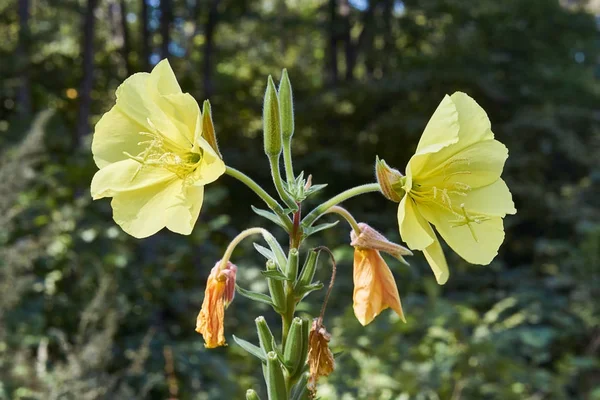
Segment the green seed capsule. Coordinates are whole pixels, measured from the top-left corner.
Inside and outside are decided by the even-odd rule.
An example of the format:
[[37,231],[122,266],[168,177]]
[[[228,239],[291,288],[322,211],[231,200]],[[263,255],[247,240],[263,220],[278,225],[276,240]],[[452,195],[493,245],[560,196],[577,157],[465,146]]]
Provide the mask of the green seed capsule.
[[260,316],[255,319],[260,345],[265,354],[273,351],[273,344],[274,338],[270,330],[264,317]]
[[264,98],[263,113],[264,146],[265,154],[270,157],[276,157],[280,155],[282,146],[281,127],[280,115],[277,92],[271,76],[268,77],[267,87]]
[[286,69],[283,69],[282,75],[279,87],[279,109],[280,113],[282,134],[283,140],[288,140],[293,136],[294,130],[293,94],[291,84]]
[[286,275],[288,279],[292,282],[295,282],[297,278],[298,272],[298,250],[294,248],[292,248],[289,252],[288,262],[286,270]]
[[297,281],[295,287],[298,288],[311,284],[316,270],[316,266],[318,259],[319,252],[314,250],[310,250],[302,270],[300,276]]
[[246,393],[246,400],[260,400],[260,398],[255,390],[251,389],[248,389]]
[[302,352],[303,350],[303,326],[302,319],[295,317],[292,321],[285,345],[283,358],[290,375],[294,375],[303,363],[304,359]]
[[[272,300],[274,305],[275,311],[281,314],[285,311],[286,298],[284,293],[284,289],[283,282],[280,280],[271,278],[267,278],[267,281]],[[277,270],[277,266],[272,260],[268,260],[266,264],[266,270],[271,271]]]
[[269,400],[288,400],[285,381],[281,364],[275,352],[269,352],[267,355],[267,374],[266,379],[268,396]]

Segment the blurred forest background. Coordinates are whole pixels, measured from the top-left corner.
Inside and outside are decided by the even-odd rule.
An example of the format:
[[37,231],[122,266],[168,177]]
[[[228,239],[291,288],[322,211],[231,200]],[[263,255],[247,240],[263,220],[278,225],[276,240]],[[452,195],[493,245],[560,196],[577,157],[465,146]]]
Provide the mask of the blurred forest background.
[[[189,238],[165,231],[143,241],[127,236],[112,221],[109,200],[91,202],[88,185],[96,169],[89,150],[94,123],[113,105],[115,88],[131,73],[147,71],[162,58],[168,57],[183,88],[200,101],[209,97],[224,160],[270,188],[267,160],[262,154],[261,109],[266,77],[288,67],[295,93],[296,125],[294,152],[296,169],[313,174],[314,183],[329,183],[320,201],[352,185],[372,182],[375,154],[403,170],[428,119],[445,93],[465,90],[488,111],[497,138],[511,149],[504,176],[514,194],[518,215],[506,217],[506,240],[497,259],[488,267],[468,265],[446,248],[452,276],[444,287],[437,286],[421,253],[410,258],[411,268],[390,260],[408,317],[407,325],[387,311],[365,329],[355,320],[351,307],[352,284],[349,230],[343,223],[320,236],[339,258],[338,278],[326,317],[334,351],[344,351],[333,374],[319,387],[322,399],[531,399],[600,399],[600,7],[599,2],[539,0],[0,0],[0,377],[0,399],[240,399],[250,386],[264,393],[259,365],[231,340],[232,334],[255,342],[254,318],[263,313],[275,331],[280,328],[271,311],[238,296],[226,315],[226,332],[230,347],[207,351],[194,328],[208,273],[236,232],[255,224],[270,226],[250,212],[250,205],[262,205],[246,187],[226,176],[208,187],[204,207],[194,233]],[[347,208],[397,242],[396,205],[373,193],[347,202]],[[239,284],[256,290],[266,290],[258,272],[262,261],[248,243],[233,256],[240,269]],[[317,294],[301,312],[315,316],[324,293]],[[327,281],[330,268],[324,263],[319,278]]]

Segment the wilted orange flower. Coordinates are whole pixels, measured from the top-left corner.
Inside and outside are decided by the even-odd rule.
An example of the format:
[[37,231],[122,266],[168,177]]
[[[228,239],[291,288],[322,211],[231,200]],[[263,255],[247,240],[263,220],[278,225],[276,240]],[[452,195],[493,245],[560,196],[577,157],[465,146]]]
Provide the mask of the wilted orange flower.
[[198,315],[196,325],[196,332],[201,333],[205,341],[205,347],[209,348],[213,348],[226,345],[224,334],[224,311],[233,300],[235,293],[235,282],[237,270],[237,266],[230,262],[221,270],[219,266],[221,262],[220,260],[211,271],[207,283],[202,307]]
[[318,378],[322,376],[327,376],[335,369],[335,363],[333,354],[329,348],[328,344],[331,338],[322,322],[322,318],[314,318],[309,335],[309,339],[308,360],[310,377],[307,386],[313,398],[316,393],[316,386]]
[[382,235],[366,224],[360,222],[361,233],[357,236],[353,229],[351,233],[351,245],[355,247],[353,280],[354,280],[353,306],[355,315],[363,326],[369,324],[376,316],[389,307],[393,309],[405,323],[405,320],[397,287],[392,273],[379,252],[383,251],[406,263],[402,256],[412,254],[408,249],[389,241]]

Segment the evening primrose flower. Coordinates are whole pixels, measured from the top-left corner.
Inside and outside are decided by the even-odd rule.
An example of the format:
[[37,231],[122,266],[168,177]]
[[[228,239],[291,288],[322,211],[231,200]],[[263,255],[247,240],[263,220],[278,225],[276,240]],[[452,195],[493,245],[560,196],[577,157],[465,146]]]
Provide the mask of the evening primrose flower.
[[100,169],[92,179],[91,194],[94,199],[112,196],[113,219],[128,233],[138,238],[148,237],[164,227],[181,234],[190,234],[197,219],[202,205],[205,185],[214,181],[226,171],[224,163],[202,134],[202,117],[197,103],[190,94],[183,93],[167,60],[163,60],[149,73],[137,73],[126,79],[116,92],[116,104],[97,123],[93,137],[92,150],[96,164]]
[[[474,100],[464,93],[458,92],[444,98],[426,126],[415,153],[408,163],[405,176],[399,178],[396,172],[378,173],[378,178],[393,177],[394,182],[388,182],[387,187],[392,187],[401,198],[398,211],[398,220],[401,236],[410,249],[423,251],[434,273],[439,284],[444,284],[449,276],[449,270],[439,241],[430,224],[434,225],[437,231],[453,250],[470,263],[488,265],[495,256],[504,238],[503,216],[516,213],[510,190],[500,177],[508,152],[507,148],[494,138],[489,120],[485,112]],[[381,170],[389,167],[379,162],[377,168]]]
[[406,264],[403,255],[413,255],[408,249],[389,241],[382,235],[367,224],[359,223],[360,235],[353,230],[351,234],[351,245],[355,247],[354,256],[354,265],[353,278],[354,282],[353,307],[355,315],[360,323],[364,326],[368,324],[385,309],[390,308],[396,312],[403,322],[405,321],[398,290],[392,273],[379,251],[384,251]]
[[208,279],[205,291],[205,295],[201,309],[197,317],[196,332],[201,333],[205,341],[205,347],[209,348],[213,348],[226,345],[224,334],[224,314],[225,310],[233,300],[235,293],[235,283],[237,271],[237,266],[228,261],[224,268],[220,268],[221,260],[212,269]]

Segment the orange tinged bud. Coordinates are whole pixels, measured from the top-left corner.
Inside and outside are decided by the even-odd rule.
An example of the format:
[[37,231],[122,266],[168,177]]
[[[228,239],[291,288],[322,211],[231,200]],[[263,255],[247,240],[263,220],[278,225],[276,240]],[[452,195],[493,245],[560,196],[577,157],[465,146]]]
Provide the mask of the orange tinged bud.
[[404,194],[402,187],[404,178],[403,174],[397,170],[388,166],[386,162],[376,157],[376,177],[381,189],[381,191],[387,199],[396,202],[400,202]]
[[226,345],[224,334],[224,312],[228,305],[232,302],[235,292],[235,282],[237,270],[236,266],[230,262],[222,269],[220,269],[220,260],[211,271],[207,283],[202,307],[198,315],[196,325],[196,332],[201,333],[205,341],[205,347],[209,348],[213,348]]

